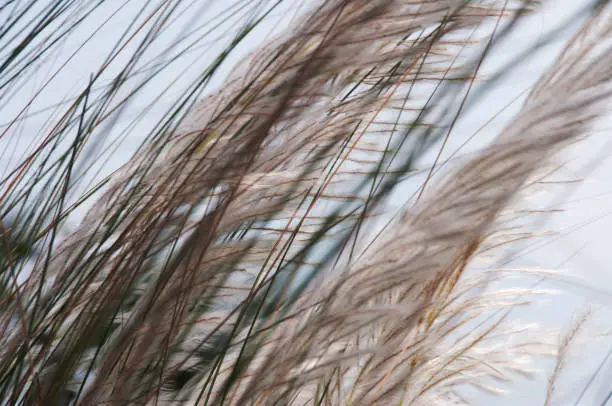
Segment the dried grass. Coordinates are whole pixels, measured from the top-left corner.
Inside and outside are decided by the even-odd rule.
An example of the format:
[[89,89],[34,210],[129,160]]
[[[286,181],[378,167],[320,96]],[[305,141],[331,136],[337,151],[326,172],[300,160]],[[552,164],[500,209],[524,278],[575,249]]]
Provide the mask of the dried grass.
[[[609,5],[601,2],[546,75],[533,87],[520,112],[489,146],[436,177],[437,158],[416,199],[377,236],[371,228],[391,190],[415,171],[415,161],[433,146],[443,144],[462,111],[482,63],[499,37],[537,3],[532,1],[327,0],[312,6],[295,27],[243,59],[221,89],[199,101],[194,87],[132,159],[111,177],[77,230],[64,239],[57,237],[59,225],[71,208],[64,203],[74,165],[88,135],[96,131],[106,110],[113,111],[114,87],[102,101],[89,101],[93,81],[67,113],[76,127],[65,126],[48,137],[62,137],[69,127],[78,129],[64,161],[68,168],[56,178],[64,193],[45,197],[51,208],[41,212],[29,239],[42,250],[25,278],[24,258],[8,245],[2,260],[3,289],[9,292],[1,306],[0,398],[4,404],[322,404],[469,404],[462,392],[466,387],[501,395],[515,378],[532,376],[531,360],[554,349],[544,330],[511,324],[507,313],[544,293],[533,289],[489,290],[492,282],[503,273],[480,274],[467,272],[475,262],[530,234],[510,228],[508,212],[563,147],[587,135],[591,124],[605,112],[612,88]],[[19,197],[38,189],[28,184],[28,168],[46,168],[40,159],[56,152],[43,146],[3,183],[2,216],[29,202]],[[171,17],[171,2],[160,2],[159,22]],[[546,404],[550,403],[561,361],[550,379]],[[574,336],[572,332],[562,346],[559,360]],[[25,280],[16,282],[15,269]]]

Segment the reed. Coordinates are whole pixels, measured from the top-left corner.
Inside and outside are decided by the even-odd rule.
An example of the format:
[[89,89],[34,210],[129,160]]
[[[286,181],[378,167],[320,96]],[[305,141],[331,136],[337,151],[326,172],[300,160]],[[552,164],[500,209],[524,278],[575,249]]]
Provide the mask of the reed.
[[[308,2],[291,26],[240,61],[220,88],[212,91],[209,84],[224,63],[258,25],[286,3],[238,1],[219,14],[219,20],[237,15],[242,23],[224,51],[173,97],[165,88],[143,113],[163,99],[166,103],[134,156],[101,181],[95,177],[105,141],[128,136],[116,125],[133,101],[171,65],[215,36],[217,20],[178,37],[160,56],[149,51],[164,35],[169,36],[180,14],[199,9],[198,1],[147,0],[87,84],[69,101],[59,100],[49,123],[39,128],[34,146],[2,179],[0,205],[0,397],[2,405],[193,404],[335,404],[467,404],[476,401],[465,396],[466,389],[495,394],[514,389],[513,382],[532,376],[531,360],[555,352],[554,337],[536,326],[518,325],[508,314],[547,292],[534,289],[492,289],[504,273],[476,265],[529,235],[529,229],[516,230],[521,216],[517,201],[554,164],[555,153],[589,134],[590,126],[608,110],[612,87],[611,10],[607,0],[588,4],[586,21],[551,68],[531,90],[520,111],[488,146],[441,169],[441,152],[461,116],[488,90],[478,71],[496,47],[539,3],[531,0],[332,0]],[[74,37],[105,2],[29,0],[0,6],[7,18],[0,31],[0,107],[22,92],[24,79]],[[421,182],[416,193],[396,216],[385,215],[389,196],[411,178]],[[30,119],[37,93],[3,126],[1,138],[16,139]],[[563,339],[545,400],[549,403],[577,326]],[[438,154],[431,168],[418,170],[419,160],[428,153]],[[75,227],[68,226],[79,210],[86,212]],[[118,5],[109,20],[120,18],[124,5]]]

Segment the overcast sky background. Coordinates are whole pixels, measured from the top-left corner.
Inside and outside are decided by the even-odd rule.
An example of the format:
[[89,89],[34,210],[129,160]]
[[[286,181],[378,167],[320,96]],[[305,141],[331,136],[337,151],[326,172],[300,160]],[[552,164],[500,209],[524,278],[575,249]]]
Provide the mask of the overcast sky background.
[[[569,149],[558,161],[567,164],[556,178],[560,180],[583,179],[580,183],[549,185],[544,191],[528,196],[538,206],[563,202],[564,212],[548,217],[540,230],[561,232],[558,237],[541,240],[541,246],[532,244],[514,265],[563,270],[562,275],[545,281],[540,286],[563,291],[547,302],[516,311],[513,317],[527,321],[535,321],[549,327],[568,326],[572,316],[588,305],[594,312],[583,346],[575,349],[576,357],[570,358],[560,389],[560,396],[554,405],[573,405],[579,392],[612,346],[612,338],[602,334],[612,330],[612,272],[609,268],[611,247],[610,230],[612,226],[612,166],[609,157],[612,152],[612,139],[609,135],[611,120],[602,120],[591,138]],[[492,140],[520,108],[521,95],[530,87],[554,60],[567,40],[581,24],[571,17],[588,2],[584,0],[550,0],[540,11],[526,19],[510,38],[505,39],[483,67],[481,74],[491,73],[562,24],[567,28],[564,33],[514,70],[476,109],[468,114],[453,131],[444,156],[449,155],[471,135],[494,115],[499,114],[465,147],[464,152],[472,151]],[[49,106],[81,89],[115,43],[121,28],[138,14],[143,1],[118,2],[100,8],[78,32],[62,45],[62,51],[53,56],[13,97],[10,105],[0,106],[0,132],[23,106],[46,79],[68,59],[68,63],[37,100],[30,113]],[[169,85],[174,83],[165,96],[168,100],[177,95],[228,43],[243,17],[256,2],[252,1],[242,14],[220,23],[205,44],[165,71],[134,101],[133,110],[138,111]],[[248,41],[231,56],[211,82],[210,90],[220,86],[234,64],[256,46],[291,24],[291,19],[306,1],[287,1],[250,35]],[[130,123],[135,117],[127,111],[117,128],[129,128],[129,136],[123,138],[120,144],[107,143],[109,160],[103,164],[100,177],[128,160],[154,124],[156,115],[161,114],[169,106],[163,100],[148,112],[148,118],[131,128]],[[35,142],[55,110],[46,110],[27,119],[18,129],[20,138],[0,139],[0,173],[6,173]],[[183,35],[237,1],[193,1],[179,18],[185,23],[176,23],[150,51],[163,52],[169,46],[168,56],[175,48],[170,45],[175,37]],[[510,405],[542,405],[547,385],[543,376],[540,380],[525,383],[507,399],[490,400],[491,404]],[[612,373],[612,361],[606,363],[579,405],[599,405],[612,387],[609,383]],[[120,17],[107,25],[70,60],[72,52],[120,6]],[[407,193],[399,190],[390,204],[400,204]],[[536,279],[530,278],[517,278],[517,286],[528,286]],[[550,368],[553,363],[543,363],[541,367]]]

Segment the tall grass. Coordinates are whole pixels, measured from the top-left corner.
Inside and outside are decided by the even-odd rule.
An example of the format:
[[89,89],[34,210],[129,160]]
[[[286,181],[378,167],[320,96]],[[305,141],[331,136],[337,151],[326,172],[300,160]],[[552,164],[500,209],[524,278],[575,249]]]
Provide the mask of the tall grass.
[[[30,0],[5,2],[0,8],[4,21],[0,29],[0,106],[12,115],[0,130],[7,149],[30,133],[33,144],[22,158],[12,160],[0,187],[0,397],[3,405],[190,404],[469,404],[479,399],[468,393],[500,393],[533,373],[528,361],[554,352],[554,343],[545,331],[513,323],[510,311],[546,293],[536,289],[490,289],[504,274],[483,263],[502,255],[507,247],[528,237],[517,200],[553,168],[557,151],[586,136],[596,119],[606,113],[612,88],[610,2],[591,2],[578,17],[586,20],[550,69],[531,90],[515,118],[489,145],[469,156],[447,162],[442,157],[450,135],[467,111],[477,108],[490,83],[515,68],[516,60],[501,68],[488,83],[478,73],[500,42],[518,28],[520,20],[540,6],[533,0],[326,0],[301,4],[278,1],[238,1],[215,15],[203,1],[163,0],[120,3]],[[76,53],[114,20],[124,30],[87,82],[70,98],[58,95],[47,123],[38,125],[34,105],[65,67],[62,63],[30,94],[25,87],[67,43]],[[210,83],[261,23],[299,8],[295,22],[240,61],[217,90]],[[100,162],[111,154],[107,145],[127,137],[141,123],[147,132],[139,149],[120,167],[104,177]],[[224,48],[186,83],[163,76],[169,67],[185,65],[186,56],[225,38]],[[416,192],[394,216],[387,213],[389,198],[409,182],[419,183]],[[577,333],[578,325],[561,342],[558,361],[547,390],[546,405],[551,403],[564,355]],[[201,15],[204,22],[174,27],[188,13]],[[235,27],[231,38],[217,34],[227,22]],[[436,158],[429,168],[417,166],[428,153]],[[105,22],[93,17],[104,7],[112,10]],[[24,94],[32,95],[16,108],[10,104]],[[156,54],[155,46],[174,35],[174,39]],[[135,118],[122,128],[128,111]]]

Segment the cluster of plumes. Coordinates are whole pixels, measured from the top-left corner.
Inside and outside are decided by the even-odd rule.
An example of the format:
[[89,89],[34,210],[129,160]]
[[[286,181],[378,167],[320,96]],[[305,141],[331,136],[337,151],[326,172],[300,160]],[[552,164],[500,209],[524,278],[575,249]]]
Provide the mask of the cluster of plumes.
[[[288,307],[279,302],[270,316],[244,322],[248,307],[280,278],[285,276],[287,293],[292,277],[279,272],[287,262],[308,261],[298,253],[325,220],[325,202],[341,199],[352,202],[336,217],[354,219],[363,203],[359,196],[330,193],[338,183],[353,185],[377,165],[394,130],[374,131],[389,107],[406,98],[416,81],[470,80],[455,63],[463,45],[455,37],[527,6],[532,2],[441,0],[329,0],[313,8],[295,29],[248,57],[220,91],[207,97],[180,131],[170,131],[119,172],[114,183],[84,221],[83,226],[58,249],[51,263],[28,283],[35,287],[36,277],[50,279],[42,300],[50,305],[40,328],[53,338],[51,347],[31,345],[32,368],[47,364],[31,387],[31,396],[58,397],[56,382],[69,382],[73,372],[90,362],[96,367],[79,404],[146,403],[158,400],[224,404],[407,404],[463,402],[459,389],[466,384],[493,391],[512,373],[528,373],[524,356],[529,341],[534,354],[543,344],[520,333],[521,341],[510,341],[522,328],[502,327],[502,319],[467,329],[487,309],[511,308],[533,292],[515,291],[481,293],[489,281],[461,277],[472,258],[490,247],[500,213],[548,158],[567,143],[585,134],[610,91],[612,51],[596,46],[611,35],[605,9],[577,36],[548,75],[537,84],[521,112],[491,146],[424,193],[366,252],[322,274],[313,286]],[[95,333],[113,327],[115,331],[95,355]],[[185,370],[190,379],[176,390],[163,391]],[[23,338],[17,326],[5,348],[15,348]],[[211,349],[218,351],[205,366],[196,355]],[[56,291],[58,280],[70,295]]]
[[[494,347],[486,347],[484,357],[479,346],[485,334],[450,344],[443,341],[447,333],[466,320],[457,321],[454,316],[470,317],[503,302],[503,295],[497,293],[498,304],[486,295],[465,302],[460,294],[450,292],[457,290],[457,279],[474,256],[487,248],[487,238],[494,229],[501,210],[506,207],[548,158],[562,147],[586,133],[590,122],[601,114],[610,95],[612,54],[609,43],[601,40],[610,38],[609,15],[603,10],[573,40],[552,69],[533,90],[522,111],[495,141],[492,145],[452,174],[436,188],[431,188],[415,206],[403,213],[402,217],[368,253],[341,272],[332,274],[319,290],[312,292],[296,309],[295,317],[270,338],[269,349],[245,379],[249,382],[234,394],[235,405],[250,400],[296,401],[300,405],[314,393],[337,404],[385,404],[457,401],[456,384],[486,385],[480,373],[491,378],[496,376],[483,360],[496,359]],[[494,363],[497,370],[518,368],[510,362],[512,358],[510,345],[500,363]],[[476,288],[477,283],[461,281],[462,289]]]

